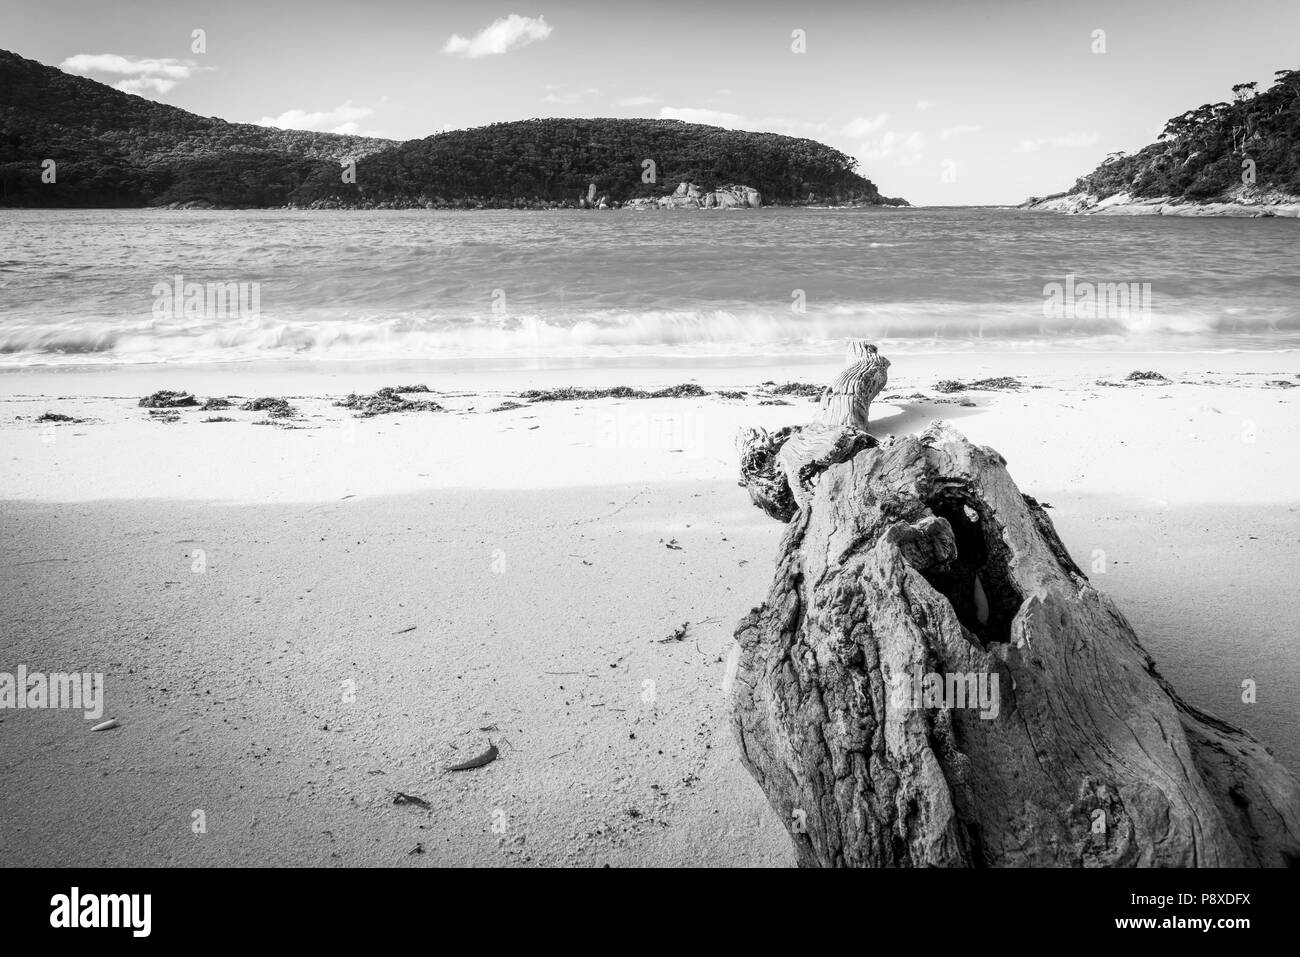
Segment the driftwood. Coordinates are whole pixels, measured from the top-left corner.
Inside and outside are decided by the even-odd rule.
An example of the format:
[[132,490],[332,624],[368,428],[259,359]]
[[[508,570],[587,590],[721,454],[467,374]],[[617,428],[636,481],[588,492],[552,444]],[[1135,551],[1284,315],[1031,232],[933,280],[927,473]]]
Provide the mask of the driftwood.
[[[738,627],[739,662],[733,686],[734,725],[747,766],[790,831],[800,863],[809,866],[1283,866],[1300,865],[1300,783],[1252,736],[1184,702],[1162,678],[1121,612],[1074,564],[1042,507],[1019,491],[998,454],[937,423],[923,434],[872,443],[792,481],[781,461],[781,432],[750,448],[766,465],[744,474],[763,481],[750,495],[771,514],[790,516],[770,594]],[[803,502],[790,509],[797,486],[805,489]]]
[[743,429],[738,437],[737,445],[741,466],[741,484],[747,488],[754,503],[772,517],[788,522],[807,499],[816,476],[832,464],[845,461],[862,449],[874,446],[876,441],[867,432],[870,402],[886,385],[889,361],[878,354],[876,346],[861,340],[853,340],[848,349],[849,364],[822,397],[820,421],[811,425],[790,427],[771,434],[760,428]]

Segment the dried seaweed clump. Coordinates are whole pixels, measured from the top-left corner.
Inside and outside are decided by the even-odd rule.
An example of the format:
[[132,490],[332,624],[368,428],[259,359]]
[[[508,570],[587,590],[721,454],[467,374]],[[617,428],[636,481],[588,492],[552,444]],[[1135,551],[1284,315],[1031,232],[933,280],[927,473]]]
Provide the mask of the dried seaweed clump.
[[276,419],[291,418],[297,414],[297,410],[284,398],[272,397],[262,397],[245,402],[241,407],[242,411],[266,412],[269,418]]
[[964,391],[986,391],[1015,390],[1023,387],[1023,383],[1013,377],[1006,376],[981,379],[968,383],[957,380],[942,380],[934,384],[933,389],[938,392],[948,394]]
[[400,412],[429,411],[444,411],[443,407],[433,400],[409,400],[403,397],[402,392],[419,391],[429,391],[425,389],[412,387],[384,387],[371,394],[349,394],[346,399],[333,403],[338,406],[350,409],[358,413],[358,417],[370,417],[378,415]]
[[193,394],[181,391],[160,390],[139,400],[138,407],[147,408],[173,408],[197,406],[199,403]]
[[826,390],[827,387],[811,383],[789,382],[778,384],[769,380],[760,387],[765,394],[780,396],[792,396],[805,397],[811,399],[819,399]]
[[1136,370],[1126,375],[1126,381],[1135,381],[1168,382],[1169,380],[1165,376],[1158,372],[1154,371],[1146,371]]
[[678,398],[706,396],[710,394],[696,383],[685,383],[653,391],[640,390],[625,386],[591,389],[570,386],[547,390],[530,390],[520,393],[519,397],[534,402],[589,400],[609,398],[643,399],[662,398]]

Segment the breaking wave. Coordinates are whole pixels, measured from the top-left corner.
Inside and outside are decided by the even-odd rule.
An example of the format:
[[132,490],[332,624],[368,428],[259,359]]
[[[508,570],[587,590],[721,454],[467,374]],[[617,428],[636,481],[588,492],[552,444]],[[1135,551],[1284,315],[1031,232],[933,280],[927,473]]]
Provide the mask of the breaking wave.
[[168,362],[200,363],[277,359],[364,360],[390,357],[456,359],[523,358],[605,358],[623,356],[724,356],[838,354],[846,337],[866,337],[898,349],[948,347],[1115,347],[1164,339],[1168,348],[1249,347],[1252,339],[1267,337],[1255,347],[1277,348],[1293,338],[1300,344],[1300,317],[1295,313],[1227,310],[1217,313],[1160,310],[1109,317],[1044,317],[1041,303],[991,306],[964,303],[823,306],[801,314],[746,309],[613,311],[509,316],[329,316],[280,319],[266,314],[255,319],[121,322],[103,320],[0,327],[0,363],[8,365],[121,364]]

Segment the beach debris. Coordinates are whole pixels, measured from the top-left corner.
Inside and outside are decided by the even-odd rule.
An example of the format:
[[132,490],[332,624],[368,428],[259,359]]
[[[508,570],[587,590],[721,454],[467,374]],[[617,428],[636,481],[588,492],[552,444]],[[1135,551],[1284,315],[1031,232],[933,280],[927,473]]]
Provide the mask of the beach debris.
[[352,410],[358,413],[357,417],[368,417],[399,412],[438,411],[446,411],[441,405],[432,400],[407,400],[401,393],[405,391],[427,391],[429,390],[403,389],[392,387],[384,387],[371,394],[350,393],[344,400],[336,401],[334,405]]
[[826,390],[825,386],[809,383],[804,383],[791,381],[781,384],[768,380],[760,385],[760,390],[768,395],[806,397],[812,399],[819,399]]
[[232,404],[227,398],[213,397],[208,397],[200,407],[200,411],[215,411],[231,408]]
[[90,732],[96,732],[114,729],[120,727],[119,722],[115,719],[108,719],[95,725],[90,728]]
[[992,391],[1015,390],[1023,387],[1023,383],[1013,377],[1004,376],[976,380],[969,383],[965,383],[959,380],[942,380],[934,384],[933,390],[941,393],[948,394],[964,391]]
[[200,405],[193,394],[181,391],[160,390],[139,400],[138,407],[154,409],[189,407]]
[[748,490],[752,502],[771,517],[788,523],[809,497],[817,476],[832,464],[848,460],[863,449],[876,446],[876,440],[866,431],[871,400],[885,388],[889,362],[880,356],[873,345],[857,339],[850,344],[850,364],[829,389],[825,390],[820,422],[804,426],[787,427],[771,434],[762,428],[744,428],[736,438],[740,462],[740,484]]
[[683,550],[683,548],[674,537],[673,539],[665,543],[665,547],[671,550]]
[[395,386],[391,388],[398,393],[429,393],[432,391],[426,384],[415,384],[413,385]]
[[762,406],[788,406],[794,404],[784,399],[776,398],[761,399],[758,404]]
[[681,642],[686,638],[690,625],[690,621],[686,621],[663,639],[657,639],[657,643]]
[[685,383],[655,391],[650,393],[649,398],[682,398],[706,396],[710,394],[696,383]]
[[1126,377],[1126,381],[1143,382],[1153,382],[1166,383],[1170,381],[1163,375],[1155,371],[1144,371],[1136,370],[1129,373]]
[[528,390],[520,393],[518,397],[534,402],[592,400],[609,398],[640,399],[699,397],[710,394],[696,383],[684,383],[653,391],[649,391],[623,386],[590,389],[570,386],[546,390]]
[[[1300,859],[1300,785],[1252,735],[1183,701],[1159,673],[1128,621],[1070,557],[1043,505],[1017,488],[1002,456],[937,422],[924,432],[861,448],[849,460],[817,465],[822,475],[798,520],[782,536],[767,600],[742,618],[734,634],[740,651],[730,695],[739,758],[775,808],[805,811],[786,820],[800,866],[918,867],[1073,866],[1077,867],[1286,866]],[[761,506],[746,454],[779,461],[804,427],[773,453],[770,437],[741,441],[743,483]],[[797,459],[780,469],[793,487],[802,475]],[[857,692],[896,684],[897,696]]]
[[422,843],[417,843],[415,847],[408,852],[408,856],[410,856],[424,853],[424,847]]
[[847,427],[865,432],[868,426],[870,403],[884,388],[888,378],[889,360],[880,355],[875,345],[859,339],[850,341],[848,349],[849,364],[821,397],[822,423],[837,428]]
[[431,808],[430,803],[421,797],[398,791],[394,793],[393,805],[404,805],[408,804],[418,806],[427,809]]
[[180,414],[174,410],[166,409],[149,409],[150,421],[166,423],[174,423],[180,420]]
[[492,412],[502,412],[527,407],[525,404],[507,400],[489,411]]
[[89,421],[89,419],[79,418],[56,412],[46,412],[35,418],[35,421],[41,423],[63,423],[82,424]]
[[418,626],[413,625],[406,628],[400,630],[393,633],[394,635],[398,635],[407,633],[412,632],[416,630]]
[[479,755],[467,761],[446,767],[446,770],[455,772],[475,769],[486,765],[496,760],[499,754],[497,747],[489,741],[489,748]]
[[296,415],[297,411],[286,399],[277,397],[262,397],[247,401],[241,407],[242,411],[266,412],[269,418],[276,419],[290,418]]
[[1266,385],[1274,387],[1287,388],[1295,388],[1297,384],[1288,380],[1278,379],[1276,380],[1270,380],[1266,382]]
[[236,420],[227,416],[211,416],[200,420],[204,423],[216,423],[235,422]]

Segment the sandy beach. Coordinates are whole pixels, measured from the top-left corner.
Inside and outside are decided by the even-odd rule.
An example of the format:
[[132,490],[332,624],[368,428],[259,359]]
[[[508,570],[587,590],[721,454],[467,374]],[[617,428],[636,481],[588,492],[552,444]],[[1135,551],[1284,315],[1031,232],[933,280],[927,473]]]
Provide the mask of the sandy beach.
[[[810,421],[816,408],[805,396],[773,396],[761,382],[827,383],[839,361],[809,363],[480,371],[354,366],[218,366],[12,372],[0,375],[2,670],[103,672],[111,730],[94,733],[80,711],[0,711],[0,845],[6,865],[791,865],[785,830],[739,762],[722,685],[736,619],[765,598],[782,526],[755,509],[736,482],[735,431],[746,424],[773,428]],[[1300,649],[1293,636],[1300,600],[1292,575],[1300,517],[1300,370],[1293,353],[1003,353],[891,355],[890,383],[871,411],[876,436],[913,434],[938,417],[1003,454],[1020,489],[1047,504],[1076,563],[1118,603],[1170,682],[1187,700],[1253,732],[1293,771],[1300,770]],[[425,383],[445,410],[356,417],[335,400],[399,383]],[[528,402],[519,392],[568,386],[660,388],[694,381],[709,396]],[[232,409],[152,415],[137,400],[161,388],[232,398]],[[237,406],[255,396],[287,397],[297,414],[279,422]],[[1016,376],[1020,389],[936,391],[936,382]],[[497,760],[471,771],[446,771],[492,746]],[[1256,703],[1241,702],[1246,679],[1258,683]],[[1159,372],[1166,380],[1126,381],[1137,370]],[[47,412],[80,421],[37,422]]]

